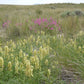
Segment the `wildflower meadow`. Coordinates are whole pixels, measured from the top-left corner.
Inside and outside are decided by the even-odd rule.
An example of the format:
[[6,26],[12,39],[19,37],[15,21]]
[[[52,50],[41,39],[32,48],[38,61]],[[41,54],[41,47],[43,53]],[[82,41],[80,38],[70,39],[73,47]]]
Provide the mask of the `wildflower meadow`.
[[79,10],[84,11],[84,4],[70,4],[66,3],[68,4],[51,4],[45,5],[25,6],[18,6],[0,5],[0,84],[84,84],[84,22],[84,17],[83,15],[79,15],[77,10],[76,15],[67,15],[64,17],[62,17],[62,12],[64,15],[64,11],[75,11],[77,7]]

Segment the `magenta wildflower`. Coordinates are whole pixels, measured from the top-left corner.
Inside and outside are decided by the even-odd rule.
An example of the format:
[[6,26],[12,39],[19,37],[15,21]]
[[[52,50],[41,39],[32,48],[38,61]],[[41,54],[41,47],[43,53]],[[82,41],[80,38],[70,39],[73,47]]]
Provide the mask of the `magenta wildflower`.
[[53,28],[52,26],[51,30],[55,29]]
[[7,23],[8,22],[3,23],[6,25]]
[[50,23],[56,25],[57,24],[56,21],[52,21],[52,23]]
[[41,18],[37,19],[34,21],[34,24],[38,24],[39,26],[41,23]]
[[42,22],[45,22],[45,19],[43,17]]
[[9,26],[8,25],[7,22],[4,22],[2,26],[5,27]]
[[5,24],[4,24],[1,26],[5,27]]

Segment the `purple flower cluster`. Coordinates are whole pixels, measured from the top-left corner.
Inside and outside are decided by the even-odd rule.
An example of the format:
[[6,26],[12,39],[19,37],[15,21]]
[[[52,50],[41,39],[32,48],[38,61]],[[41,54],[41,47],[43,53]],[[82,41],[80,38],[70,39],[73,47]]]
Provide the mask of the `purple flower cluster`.
[[49,30],[53,31],[51,30],[57,30],[58,28],[58,31],[61,31],[61,28],[59,24],[61,22],[57,22],[57,20],[54,20],[51,16],[50,19],[44,18],[40,19],[42,18],[38,18],[34,20],[33,18],[32,20],[33,26],[30,26],[30,30],[35,30],[36,28],[40,28],[44,30],[46,30],[44,29],[51,31]]
[[3,29],[4,27],[8,27],[10,23],[10,21],[8,20],[2,24]]

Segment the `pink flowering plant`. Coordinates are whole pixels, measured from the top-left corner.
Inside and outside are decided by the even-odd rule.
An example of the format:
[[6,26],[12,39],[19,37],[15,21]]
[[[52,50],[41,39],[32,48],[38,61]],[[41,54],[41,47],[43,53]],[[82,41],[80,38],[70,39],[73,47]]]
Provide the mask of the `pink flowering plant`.
[[51,34],[52,35],[57,34],[62,31],[61,26],[60,28],[60,24],[57,20],[50,17],[51,18],[46,19],[48,18],[38,18],[30,20],[26,19],[22,21],[17,22],[19,21],[11,21],[7,20],[7,21],[3,23],[2,27],[5,28],[7,28],[8,31],[7,31],[10,36],[15,36],[13,35],[17,36],[26,35],[31,33],[36,34],[37,34],[38,30],[39,31],[41,35],[41,31],[44,31],[46,35],[47,34]]
[[61,31],[61,28],[59,22],[56,22],[58,21],[53,19],[53,18],[46,19],[48,18],[38,18],[34,20],[32,20],[32,23],[34,24],[31,25],[29,29],[31,30],[29,31],[35,31],[36,33],[37,29],[39,31],[45,31],[45,33],[48,33],[53,34]]
[[8,28],[10,24],[10,21],[8,20],[4,22],[3,21],[2,27],[4,28]]

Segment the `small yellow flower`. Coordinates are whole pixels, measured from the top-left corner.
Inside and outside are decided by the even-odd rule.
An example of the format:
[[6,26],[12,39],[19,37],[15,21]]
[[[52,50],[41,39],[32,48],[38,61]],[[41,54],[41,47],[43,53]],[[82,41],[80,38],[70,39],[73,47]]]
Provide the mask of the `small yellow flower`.
[[20,64],[19,70],[22,71],[24,70],[24,65],[25,64],[21,63]]
[[37,39],[36,44],[37,46],[39,42],[39,41]]
[[35,38],[33,38],[33,42],[35,42]]
[[16,48],[16,46],[14,42],[12,44],[13,49],[14,48]]
[[8,46],[6,46],[4,47],[5,53],[5,55],[8,55],[9,50]]
[[12,44],[13,41],[11,39],[9,43]]
[[7,41],[6,43],[8,47],[9,43],[9,42]]
[[45,32],[43,31],[40,32],[42,33],[40,34],[45,35]]
[[28,59],[26,62],[26,66],[25,75],[29,77],[33,76],[33,68],[30,64],[30,61]]
[[48,79],[50,77],[51,71],[49,68],[47,73]]
[[22,57],[23,55],[23,51],[21,49],[19,52],[19,57]]
[[18,59],[15,63],[15,73],[18,73],[19,68],[19,64]]
[[55,37],[54,35],[53,38],[54,42],[56,38]]
[[43,47],[46,47],[46,43],[43,43]]
[[35,49],[33,53],[34,53],[34,57],[37,53],[37,50]]
[[42,60],[44,56],[41,54],[40,55],[40,60]]
[[81,30],[78,34],[78,36],[80,36],[84,35],[84,32],[82,31]]
[[55,69],[55,66],[53,64],[52,68]]
[[30,57],[30,60],[33,65],[35,62],[35,57]]
[[25,38],[23,41],[26,45],[27,41]]
[[50,44],[50,39],[48,37],[48,44]]
[[23,61],[24,65],[26,63],[27,57],[28,56],[24,56]]
[[79,51],[81,51],[81,46],[78,47]]
[[42,50],[42,46],[40,46],[39,51],[40,54]]
[[0,71],[3,71],[4,63],[4,61],[2,57],[0,57]]
[[39,64],[39,59],[36,55],[35,58],[35,69],[39,69],[40,65]]
[[9,60],[8,65],[8,70],[11,71],[12,69],[12,64]]
[[45,62],[46,65],[48,65],[48,59],[46,59]]

